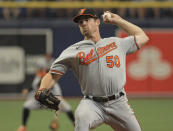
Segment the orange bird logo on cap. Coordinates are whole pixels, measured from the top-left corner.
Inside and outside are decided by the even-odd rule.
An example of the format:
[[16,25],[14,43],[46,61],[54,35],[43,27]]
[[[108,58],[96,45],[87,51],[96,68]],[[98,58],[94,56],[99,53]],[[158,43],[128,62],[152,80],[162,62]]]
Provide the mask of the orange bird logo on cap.
[[86,9],[81,9],[79,14],[83,14]]

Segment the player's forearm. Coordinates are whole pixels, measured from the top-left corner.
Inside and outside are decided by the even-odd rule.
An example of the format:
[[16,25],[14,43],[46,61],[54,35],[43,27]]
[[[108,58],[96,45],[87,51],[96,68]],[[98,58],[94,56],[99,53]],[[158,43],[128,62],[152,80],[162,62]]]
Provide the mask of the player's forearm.
[[123,29],[125,31],[130,35],[138,35],[145,34],[143,30],[139,27],[129,22],[124,19],[118,19],[120,20],[116,21],[116,25]]
[[130,35],[136,36],[136,40],[140,47],[148,42],[149,38],[148,37],[143,30],[139,27],[123,19],[119,19],[121,20],[117,21],[116,25],[120,27],[121,28]]
[[61,76],[57,76],[50,73],[47,73],[43,78],[41,82],[40,89],[44,88],[49,89],[51,89],[55,83],[60,77]]

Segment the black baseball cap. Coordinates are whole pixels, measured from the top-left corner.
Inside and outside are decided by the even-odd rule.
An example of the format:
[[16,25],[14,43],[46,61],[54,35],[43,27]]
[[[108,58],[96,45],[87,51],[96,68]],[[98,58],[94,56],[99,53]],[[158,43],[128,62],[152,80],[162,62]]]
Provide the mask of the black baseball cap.
[[81,17],[85,16],[89,16],[87,17],[91,18],[89,17],[94,18],[98,18],[97,14],[96,13],[93,9],[80,9],[79,13],[73,18],[73,20],[75,23],[79,23],[77,22],[79,21]]

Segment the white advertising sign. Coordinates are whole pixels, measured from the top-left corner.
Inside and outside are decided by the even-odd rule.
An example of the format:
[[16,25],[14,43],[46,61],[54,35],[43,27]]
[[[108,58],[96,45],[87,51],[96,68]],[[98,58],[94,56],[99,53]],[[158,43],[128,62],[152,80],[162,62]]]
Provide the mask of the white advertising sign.
[[19,47],[15,46],[9,46],[11,47],[5,46],[1,46],[0,49],[0,84],[17,84],[23,82],[25,78],[25,54],[23,49]]

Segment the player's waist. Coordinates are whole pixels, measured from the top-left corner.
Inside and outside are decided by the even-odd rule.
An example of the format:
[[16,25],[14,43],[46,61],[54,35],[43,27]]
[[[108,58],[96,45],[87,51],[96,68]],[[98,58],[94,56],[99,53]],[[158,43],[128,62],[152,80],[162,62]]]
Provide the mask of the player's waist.
[[114,95],[101,97],[97,97],[86,95],[83,97],[85,98],[93,100],[97,102],[107,102],[113,100],[119,99],[120,97],[125,95],[124,92],[119,92],[118,94]]

